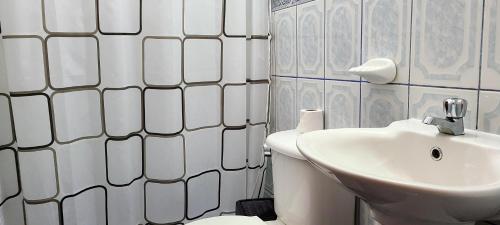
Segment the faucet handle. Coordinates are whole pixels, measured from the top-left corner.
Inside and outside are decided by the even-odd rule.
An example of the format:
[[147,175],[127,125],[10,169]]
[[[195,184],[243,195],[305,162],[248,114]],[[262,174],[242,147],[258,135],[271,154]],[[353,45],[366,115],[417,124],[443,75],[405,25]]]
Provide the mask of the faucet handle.
[[446,117],[449,118],[455,119],[459,119],[465,117],[467,110],[467,102],[465,99],[459,98],[448,98],[443,101],[443,105]]

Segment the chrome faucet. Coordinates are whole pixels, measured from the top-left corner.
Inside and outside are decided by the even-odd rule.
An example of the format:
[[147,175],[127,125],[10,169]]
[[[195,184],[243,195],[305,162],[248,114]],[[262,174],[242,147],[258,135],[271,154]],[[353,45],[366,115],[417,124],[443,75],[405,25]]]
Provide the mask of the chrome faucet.
[[464,128],[463,117],[465,116],[467,109],[467,102],[465,99],[457,98],[450,98],[443,101],[443,105],[446,117],[446,118],[425,117],[423,120],[423,124],[433,125],[437,127],[440,133],[458,136],[457,135],[464,135]]

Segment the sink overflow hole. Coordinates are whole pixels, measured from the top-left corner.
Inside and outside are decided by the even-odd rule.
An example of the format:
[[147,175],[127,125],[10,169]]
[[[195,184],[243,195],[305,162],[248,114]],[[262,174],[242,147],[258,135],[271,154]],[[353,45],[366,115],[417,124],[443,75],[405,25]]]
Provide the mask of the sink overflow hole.
[[442,159],[442,154],[443,156],[442,150],[438,147],[433,147],[431,150],[431,156],[433,160],[438,161]]

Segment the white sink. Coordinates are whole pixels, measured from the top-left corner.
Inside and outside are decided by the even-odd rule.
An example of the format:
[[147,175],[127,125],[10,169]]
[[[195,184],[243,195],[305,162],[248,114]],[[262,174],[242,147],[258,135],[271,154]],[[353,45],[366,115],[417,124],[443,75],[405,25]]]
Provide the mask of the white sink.
[[424,124],[416,119],[395,122],[385,128],[357,128],[324,130],[305,133],[298,138],[297,147],[304,156],[321,170],[338,178],[343,185],[367,202],[372,210],[375,220],[384,225],[398,225],[471,224],[475,221],[496,217],[500,212],[500,136],[466,129],[466,134],[462,136],[453,136],[440,134],[436,127]]

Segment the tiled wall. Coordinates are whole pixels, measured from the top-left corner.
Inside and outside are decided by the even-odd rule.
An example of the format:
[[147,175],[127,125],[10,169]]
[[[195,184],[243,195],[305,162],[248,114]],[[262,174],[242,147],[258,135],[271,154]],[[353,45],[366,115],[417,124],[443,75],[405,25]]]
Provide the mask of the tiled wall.
[[183,224],[197,219],[234,212],[236,200],[259,196],[265,161],[261,148],[266,134],[269,81],[269,0],[0,0],[0,154],[0,224],[10,225],[59,224],[131,225],[144,224]]
[[[280,131],[294,128],[298,121],[298,111],[303,108],[320,108],[325,110],[327,128],[358,127],[384,127],[394,121],[410,118],[422,118],[427,115],[443,117],[442,100],[451,96],[464,98],[470,103],[465,120],[465,127],[500,134],[500,44],[500,21],[497,15],[500,11],[500,1],[492,0],[338,0],[290,1],[273,1],[272,26],[272,61],[274,113],[273,122],[276,131]],[[397,63],[397,77],[393,83],[386,85],[376,85],[365,82],[354,76],[346,75],[345,70],[376,57],[389,57]]]
[[[377,0],[315,0],[285,8],[276,7],[273,13],[273,77],[275,84],[276,130],[285,130],[294,127],[298,120],[298,109],[314,107],[326,109],[326,128],[353,127],[383,127],[396,120],[411,118],[422,118],[426,115],[443,116],[441,102],[446,97],[454,96],[468,99],[469,105],[466,120],[466,127],[500,134],[500,48],[496,43],[500,41],[497,31],[500,27],[497,17],[500,3],[495,0],[476,1],[462,0],[443,1]],[[344,73],[350,68],[375,57],[389,57],[397,63],[398,75],[392,83],[387,85],[376,85],[361,81],[357,77]]]

